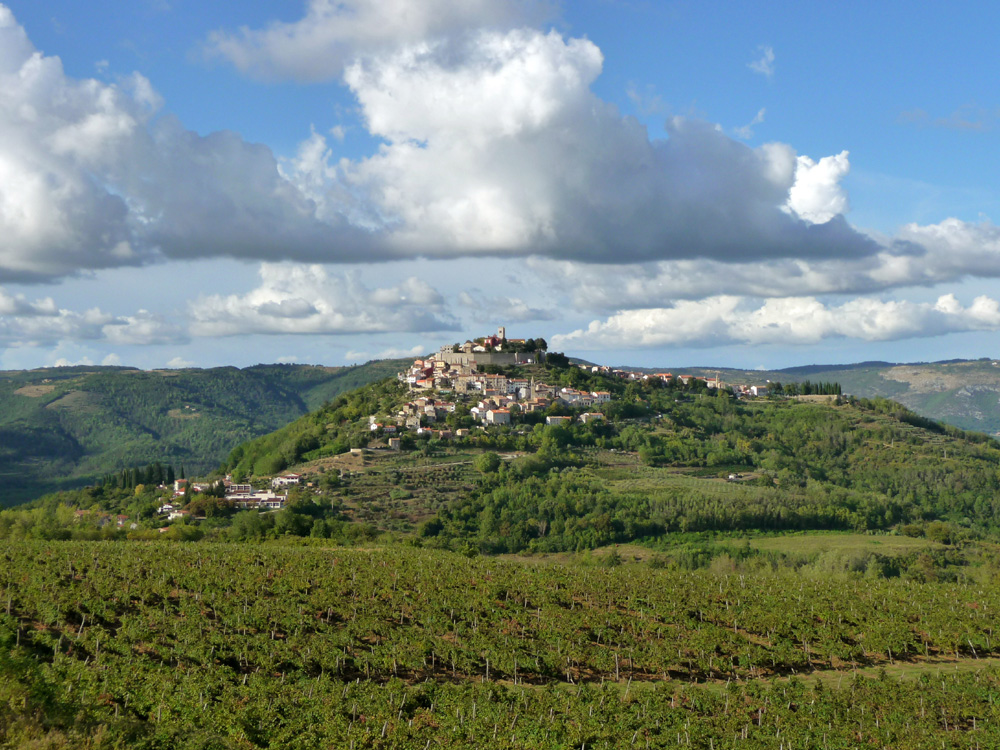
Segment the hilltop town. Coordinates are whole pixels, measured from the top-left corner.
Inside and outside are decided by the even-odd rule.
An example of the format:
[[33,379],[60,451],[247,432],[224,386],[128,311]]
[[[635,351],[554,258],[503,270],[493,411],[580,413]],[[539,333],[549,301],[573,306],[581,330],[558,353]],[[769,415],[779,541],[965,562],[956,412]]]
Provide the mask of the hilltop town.
[[[582,423],[605,419],[600,407],[612,400],[612,393],[606,390],[588,391],[566,386],[559,387],[528,377],[504,374],[503,367],[522,369],[545,362],[568,364],[564,355],[548,353],[545,339],[509,339],[502,325],[495,334],[444,347],[430,357],[415,360],[409,369],[398,374],[398,379],[413,393],[422,394],[405,404],[394,414],[369,416],[371,432],[387,436],[389,447],[398,449],[401,444],[397,434],[410,431],[443,439],[467,436],[468,428],[442,426],[461,406],[465,406],[472,421],[483,427],[512,424],[512,416],[551,411],[554,404],[572,410],[596,408],[575,415]],[[695,382],[709,389],[727,387],[720,378],[666,373],[646,373],[595,365],[576,364],[578,368],[588,372],[626,380],[647,382],[651,380],[686,386]],[[767,396],[767,386],[733,386],[737,398]],[[545,424],[561,424],[573,421],[574,415],[546,413]]]

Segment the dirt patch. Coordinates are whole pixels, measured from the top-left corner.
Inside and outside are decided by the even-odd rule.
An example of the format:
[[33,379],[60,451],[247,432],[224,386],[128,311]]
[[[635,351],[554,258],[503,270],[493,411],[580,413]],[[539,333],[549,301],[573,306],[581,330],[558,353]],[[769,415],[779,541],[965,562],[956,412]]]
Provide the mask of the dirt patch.
[[44,396],[52,392],[56,386],[52,385],[28,385],[14,391],[15,394],[32,398],[36,398]]
[[82,391],[74,390],[67,393],[46,405],[45,409],[71,409],[80,410],[89,408],[93,408],[93,398],[92,394]]
[[945,392],[972,385],[985,386],[1000,390],[1000,366],[996,369],[983,368],[976,363],[957,363],[953,365],[929,367],[899,366],[887,369],[881,375],[887,380],[906,383],[912,391],[923,393]]
[[168,411],[168,417],[179,419],[195,419],[201,417],[202,415],[194,410],[186,409],[172,409]]

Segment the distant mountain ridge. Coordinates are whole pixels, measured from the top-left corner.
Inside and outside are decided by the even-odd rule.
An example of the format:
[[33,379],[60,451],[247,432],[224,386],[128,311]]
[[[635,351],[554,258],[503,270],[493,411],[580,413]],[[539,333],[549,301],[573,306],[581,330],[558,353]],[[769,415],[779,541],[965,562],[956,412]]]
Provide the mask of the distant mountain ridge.
[[[963,429],[1000,435],[1000,360],[982,358],[973,360],[952,359],[934,362],[896,363],[876,361],[839,365],[811,365],[772,370],[744,370],[720,367],[693,367],[674,369],[675,373],[689,372],[698,375],[720,373],[724,381],[735,383],[762,383],[768,380],[782,382],[801,382],[807,380],[840,383],[845,393],[868,398],[879,396],[896,400],[919,414]],[[648,372],[660,371],[664,368],[641,368]]]
[[315,365],[257,365],[241,369],[233,367],[145,371],[134,368],[81,366],[0,372],[0,505],[12,505],[50,491],[83,485],[109,472],[157,461],[185,467],[188,474],[207,472],[219,466],[236,445],[271,432],[316,409],[339,394],[395,374],[410,360],[379,360],[356,366],[330,367]]

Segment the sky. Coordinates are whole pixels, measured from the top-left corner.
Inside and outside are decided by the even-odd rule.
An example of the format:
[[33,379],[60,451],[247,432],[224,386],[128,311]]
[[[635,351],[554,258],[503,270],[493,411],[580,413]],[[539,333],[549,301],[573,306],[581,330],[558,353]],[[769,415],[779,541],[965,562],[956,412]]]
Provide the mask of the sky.
[[925,8],[909,3],[713,3],[628,0],[249,0],[205,4],[186,0],[0,0],[0,370],[89,363],[158,368],[287,362],[338,365],[420,354],[506,326],[511,337],[545,337],[553,350],[612,365],[766,368],[879,360],[903,362],[996,356],[1000,324],[1000,97],[993,58],[1000,7],[968,2]]

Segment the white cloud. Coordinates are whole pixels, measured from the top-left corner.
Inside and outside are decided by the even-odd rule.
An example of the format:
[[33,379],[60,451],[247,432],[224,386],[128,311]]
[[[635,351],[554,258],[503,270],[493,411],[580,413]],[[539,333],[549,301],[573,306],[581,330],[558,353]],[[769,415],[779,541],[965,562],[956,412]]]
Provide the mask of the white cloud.
[[961,281],[967,277],[1000,278],[1000,228],[988,222],[969,223],[949,218],[939,224],[923,226],[912,224],[902,227],[895,239],[880,240],[881,251],[872,256],[852,259],[774,259],[744,263],[715,261],[710,259],[678,260],[641,264],[591,264],[535,258],[525,261],[537,279],[547,280],[556,292],[570,292],[574,306],[583,310],[639,309],[661,306],[663,299],[697,299],[720,294],[741,296],[778,297],[825,294],[868,294],[890,289]]
[[195,363],[178,356],[173,358],[166,363],[165,367],[172,369],[184,369],[194,367]]
[[120,356],[114,353],[110,353],[102,359],[101,364],[105,366],[122,366],[122,361]]
[[344,360],[348,362],[359,362],[383,359],[397,359],[423,356],[429,352],[428,348],[420,344],[408,348],[404,348],[392,347],[382,350],[375,354],[365,351],[348,350],[344,355]]
[[735,128],[734,133],[740,138],[744,140],[748,140],[753,137],[754,133],[753,128],[757,125],[763,123],[766,111],[766,108],[761,108],[750,122],[743,126]]
[[951,294],[940,297],[934,304],[857,298],[838,306],[826,305],[812,297],[794,297],[768,300],[755,307],[750,299],[731,296],[717,296],[698,301],[679,301],[671,307],[620,312],[603,321],[593,321],[587,328],[552,337],[552,347],[571,350],[657,347],[678,345],[708,347],[729,344],[763,345],[768,344],[793,345],[814,344],[828,338],[850,338],[868,341],[884,341],[941,335],[946,333],[1000,330],[1000,302],[985,296],[976,297],[969,307],[965,307]]
[[388,52],[400,45],[483,27],[507,27],[540,20],[554,12],[550,4],[539,0],[400,0],[309,0],[304,18],[292,23],[274,22],[263,29],[242,28],[236,33],[220,30],[210,35],[206,47],[208,54],[226,59],[238,69],[256,78],[271,80],[289,78],[300,81],[322,81],[337,78],[346,65],[358,57]]
[[178,326],[170,323],[161,316],[144,310],[139,310],[135,315],[119,317],[103,327],[102,331],[106,339],[112,343],[122,345],[157,345],[182,343],[189,340],[187,334]]
[[203,137],[184,129],[172,116],[159,114],[161,99],[148,80],[137,73],[114,84],[66,77],[60,59],[37,52],[6,6],[0,9],[0,280],[37,281],[92,269],[141,264],[161,258],[206,256],[331,258],[336,260],[361,256],[371,240],[367,232],[350,227],[346,219],[329,210],[321,222],[310,199],[280,175],[275,157],[266,147],[246,143],[233,132],[217,132]]
[[[596,97],[590,89],[604,62],[593,42],[523,28],[509,29],[502,20],[527,9],[473,2],[446,19],[439,11],[458,6],[457,0],[431,0],[406,11],[424,19],[402,34],[384,28],[382,42],[341,43],[346,76],[371,134],[385,141],[369,159],[340,159],[324,135],[311,133],[294,158],[279,163],[269,149],[227,131],[198,136],[166,113],[151,83],[138,74],[114,84],[67,78],[58,58],[38,54],[8,9],[0,4],[0,280],[43,280],[101,268],[175,258],[228,257],[334,263],[434,257],[534,255],[622,267],[622,276],[649,291],[687,269],[694,285],[703,283],[701,268],[718,268],[720,285],[739,293],[783,286],[778,270],[820,291],[869,284],[869,290],[949,275],[993,273],[993,224],[947,226],[947,231],[963,248],[945,258],[934,249],[943,242],[932,227],[906,226],[898,238],[875,240],[846,223],[847,196],[840,183],[849,168],[847,152],[814,161],[782,143],[750,148],[705,122],[675,117],[667,122],[668,139],[651,141],[643,125]],[[241,311],[213,314],[239,322],[207,324],[240,331],[251,319],[264,330],[281,331],[304,319],[317,330],[387,329],[392,315],[350,316],[323,326],[315,300],[288,292],[260,303],[249,319]],[[308,21],[318,19],[346,39],[362,39],[389,3],[317,2],[289,38],[308,34]],[[515,316],[545,313],[541,308],[510,297],[506,306]],[[420,310],[414,326],[423,330],[445,322]],[[0,298],[0,314],[31,303]],[[135,321],[130,330],[149,329],[149,322]],[[611,307],[638,306],[626,299]]]
[[260,269],[261,285],[245,295],[205,296],[189,304],[193,334],[203,336],[222,336],[254,333],[275,334],[341,334],[406,331],[452,330],[456,325],[446,311],[443,296],[420,279],[410,278],[392,287],[370,289],[363,284],[355,273],[332,277],[321,265],[262,264]]
[[[782,211],[796,178],[796,156],[792,148],[775,143],[753,149],[734,141],[707,123],[676,117],[667,121],[668,140],[650,141],[644,127],[593,95],[589,86],[601,71],[602,54],[590,41],[524,29],[503,33],[485,31],[461,42],[412,45],[390,55],[354,62],[344,76],[359,100],[370,132],[387,140],[376,155],[354,164],[342,162],[335,168],[343,178],[332,186],[330,200],[339,201],[345,184],[370,197],[390,235],[385,241],[398,252],[440,257],[457,254],[539,254],[593,261],[631,261],[702,256],[722,259],[776,257],[856,256],[874,253],[876,245],[838,219],[816,227]],[[313,184],[313,200],[327,201]]]
[[115,316],[96,308],[81,312],[58,308],[51,298],[29,302],[21,296],[11,296],[0,288],[0,345],[17,346],[35,346],[52,345],[60,342],[105,340],[119,345],[146,345],[184,342],[188,337],[181,328],[164,320],[161,316],[141,310],[132,316]]
[[22,295],[11,295],[0,287],[0,315],[7,316],[21,316],[58,315],[58,310],[52,297],[41,299],[30,302]]
[[761,54],[760,58],[748,63],[748,67],[753,71],[769,78],[772,77],[775,71],[774,65],[775,59],[775,55],[772,47],[763,45],[757,48]]
[[847,197],[839,183],[847,174],[850,168],[847,150],[836,155],[824,157],[816,162],[806,156],[798,156],[795,173],[795,181],[790,190],[786,206],[799,217],[807,221],[818,224],[828,222],[835,216],[845,213],[848,207]]

